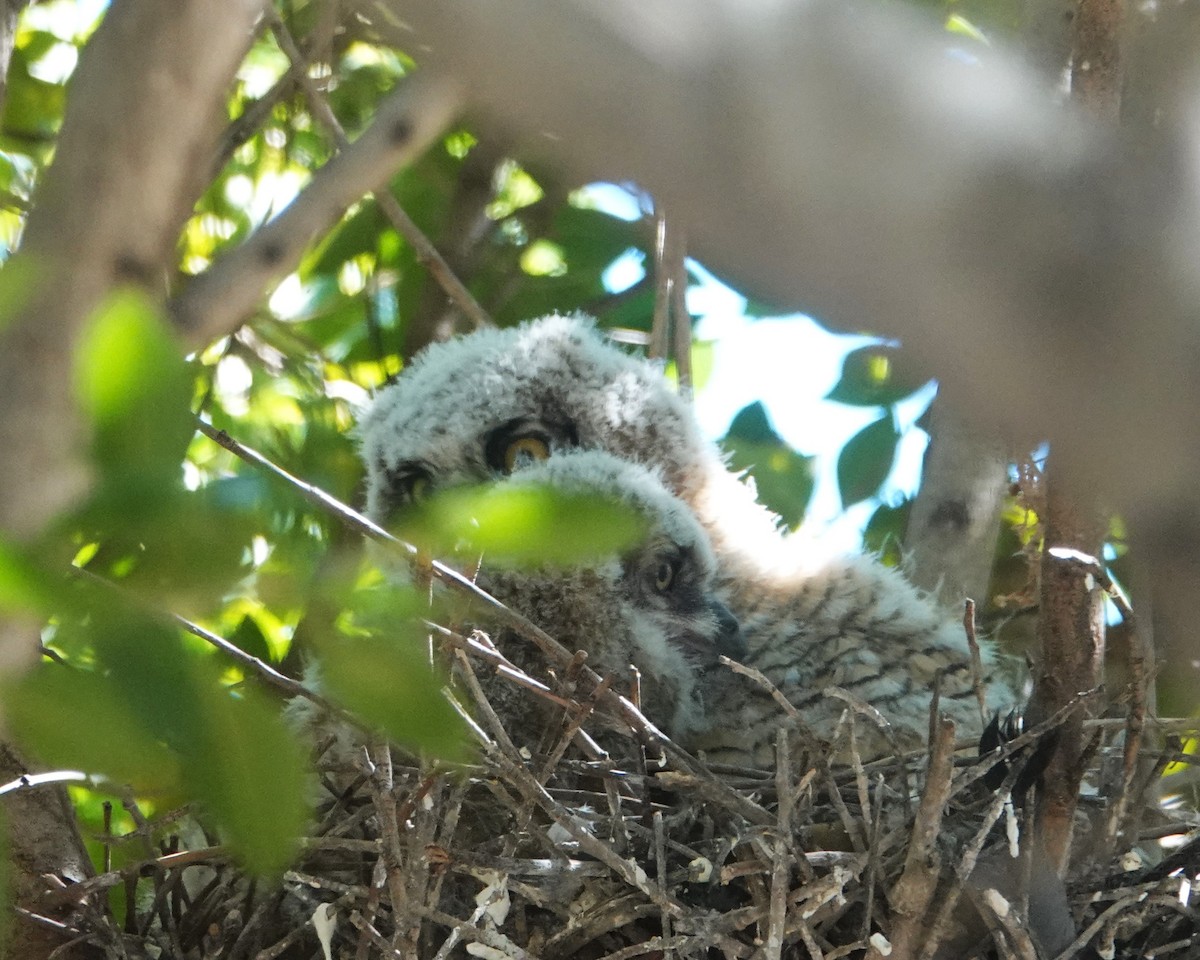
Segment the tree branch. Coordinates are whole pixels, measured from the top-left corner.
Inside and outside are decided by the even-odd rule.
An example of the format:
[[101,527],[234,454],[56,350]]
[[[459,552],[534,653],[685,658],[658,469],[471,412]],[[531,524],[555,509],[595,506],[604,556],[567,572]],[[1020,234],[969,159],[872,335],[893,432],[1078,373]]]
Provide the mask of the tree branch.
[[198,346],[232,331],[247,319],[270,286],[285,276],[316,237],[336,223],[352,204],[387,182],[398,169],[418,155],[444,130],[460,106],[456,85],[446,80],[423,74],[408,79],[381,104],[370,127],[360,137],[326,164],[292,203],[245,242],[192,281],[169,305],[172,316],[188,343]]

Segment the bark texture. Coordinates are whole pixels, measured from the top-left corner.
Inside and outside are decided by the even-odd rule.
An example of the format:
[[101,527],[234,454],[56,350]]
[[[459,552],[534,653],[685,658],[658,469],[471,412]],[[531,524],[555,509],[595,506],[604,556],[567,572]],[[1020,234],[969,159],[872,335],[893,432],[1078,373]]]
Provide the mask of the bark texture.
[[[1035,722],[1050,716],[1068,704],[1075,696],[1098,686],[1103,678],[1105,624],[1102,588],[1082,566],[1055,556],[1052,551],[1057,548],[1079,551],[1091,557],[1100,557],[1106,526],[1080,509],[1054,475],[1050,477],[1044,529],[1045,546],[1042,560],[1038,636],[1041,653],[1030,710],[1030,719]],[[1091,713],[1081,706],[1058,730],[1057,739],[1039,787],[1039,817],[1042,841],[1049,859],[1061,877],[1069,861],[1075,813],[1081,782],[1087,767],[1083,722]]]

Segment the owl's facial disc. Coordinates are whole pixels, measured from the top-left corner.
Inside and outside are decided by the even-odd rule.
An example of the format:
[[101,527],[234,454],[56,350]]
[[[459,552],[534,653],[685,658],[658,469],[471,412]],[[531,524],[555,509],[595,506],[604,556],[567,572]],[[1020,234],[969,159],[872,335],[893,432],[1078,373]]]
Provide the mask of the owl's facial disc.
[[570,419],[555,420],[528,416],[513,419],[489,431],[483,438],[485,458],[489,467],[498,474],[507,475],[537,461],[548,459],[552,455],[578,446],[578,435],[574,424]]
[[700,567],[696,553],[691,547],[668,542],[626,560],[626,577],[636,593],[642,596],[641,606],[650,611],[655,611],[669,643],[682,653],[697,669],[705,670],[718,665],[718,656],[723,655],[739,660],[745,658],[746,648],[738,621],[723,604],[711,594],[708,579]]

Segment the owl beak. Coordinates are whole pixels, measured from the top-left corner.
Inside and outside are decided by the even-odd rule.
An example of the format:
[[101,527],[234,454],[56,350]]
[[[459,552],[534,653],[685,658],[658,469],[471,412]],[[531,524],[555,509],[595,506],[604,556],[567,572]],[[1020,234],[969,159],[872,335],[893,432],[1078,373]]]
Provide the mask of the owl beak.
[[738,621],[725,605],[715,599],[708,602],[710,611],[717,621],[718,629],[717,635],[715,640],[718,653],[735,660],[743,660],[748,652],[747,646]]

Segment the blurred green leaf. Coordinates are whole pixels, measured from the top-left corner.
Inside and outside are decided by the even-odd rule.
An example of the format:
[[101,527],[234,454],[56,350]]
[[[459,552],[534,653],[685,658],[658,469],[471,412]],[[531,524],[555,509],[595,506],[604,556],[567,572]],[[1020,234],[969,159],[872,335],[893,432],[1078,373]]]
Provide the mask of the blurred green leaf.
[[756,402],[746,407],[736,415],[721,445],[729,454],[729,466],[736,471],[747,471],[754,480],[759,501],[779,516],[788,527],[794,529],[801,523],[814,487],[813,458],[800,454],[791,448],[775,433],[763,404]]
[[252,539],[266,524],[258,503],[234,500],[232,493],[250,497],[263,489],[249,482],[237,487],[231,482],[188,491],[149,478],[126,476],[105,482],[75,516],[87,539],[99,542],[97,552],[85,565],[89,571],[117,581],[146,599],[192,610],[218,602],[223,589],[247,571],[245,563]]
[[242,617],[233,633],[227,638],[244,652],[268,663],[272,658],[272,653],[266,638],[257,622],[253,617],[247,615]]
[[427,644],[420,624],[397,617],[397,624],[388,636],[371,635],[320,643],[322,683],[330,696],[368,724],[379,729],[397,742],[451,761],[467,760],[469,756],[464,723],[442,694],[444,679],[431,668],[427,658]]
[[[234,693],[220,682],[222,664],[213,656],[203,655],[183,644],[175,631],[113,599],[110,603],[98,599],[90,616],[96,655],[107,670],[98,693],[89,694],[81,703],[95,705],[102,722],[89,724],[88,739],[61,720],[63,705],[76,703],[71,689],[52,688],[21,718],[29,726],[41,719],[38,742],[59,751],[45,759],[60,763],[74,744],[85,744],[88,754],[73,762],[88,770],[99,770],[121,781],[142,782],[153,772],[170,773],[174,780],[150,782],[156,789],[175,788],[177,780],[206,807],[250,869],[265,876],[279,873],[291,858],[304,820],[305,752],[284,727],[275,705],[246,685]],[[174,765],[167,764],[163,755],[178,757]]]
[[22,548],[0,537],[0,611],[7,615],[35,613],[43,617],[49,616],[56,608],[56,602],[62,591],[62,578],[51,575]]
[[593,495],[569,492],[546,486],[503,484],[491,486],[443,490],[402,518],[402,535],[438,556],[463,550],[486,555],[490,563],[525,565],[569,566],[619,555],[636,545],[645,535],[644,523],[632,507]]
[[124,688],[105,675],[45,664],[4,690],[4,714],[13,735],[43,762],[53,767],[79,770],[108,777],[117,784],[130,784],[140,791],[151,794],[178,794],[183,780],[179,756],[153,735],[131,706]]
[[[38,38],[27,35],[32,45],[29,50],[19,45],[13,52],[7,75],[7,87],[3,110],[2,129],[8,143],[30,149],[51,144],[61,125],[66,96],[66,88],[63,84],[47,82],[32,75],[29,64],[39,56]],[[50,41],[57,43],[56,38],[50,37]]]
[[888,414],[864,428],[847,442],[839,456],[837,466],[837,476],[843,507],[847,507],[871,496],[878,490],[888,475],[894,462],[899,435],[895,427],[892,415]]
[[909,360],[906,354],[894,347],[876,343],[854,350],[845,356],[841,378],[827,396],[828,399],[855,406],[889,406],[910,395],[925,383],[908,371]]
[[242,689],[237,696],[215,686],[205,686],[203,722],[188,745],[186,775],[188,787],[227,834],[227,838],[247,867],[258,876],[277,877],[293,860],[308,813],[305,798],[307,768],[305,751],[283,722],[276,706],[253,689]]
[[190,405],[193,389],[192,378],[178,346],[157,311],[144,294],[128,288],[111,295],[83,330],[75,356],[74,387],[82,410],[92,425],[94,458],[108,477],[178,482],[181,461],[194,428]]

